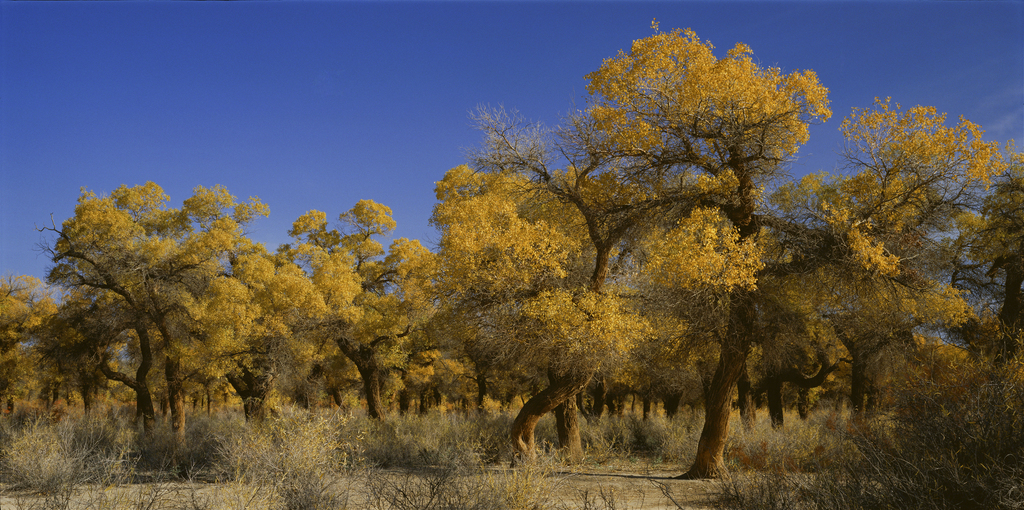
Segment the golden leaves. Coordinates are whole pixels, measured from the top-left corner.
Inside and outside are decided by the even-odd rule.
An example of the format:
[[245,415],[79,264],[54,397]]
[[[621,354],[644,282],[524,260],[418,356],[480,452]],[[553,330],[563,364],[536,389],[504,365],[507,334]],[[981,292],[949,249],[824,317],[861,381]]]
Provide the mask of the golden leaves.
[[761,140],[767,156],[783,160],[808,139],[807,124],[813,120],[827,120],[831,115],[827,100],[828,89],[821,85],[813,71],[797,71],[785,76],[776,68],[762,68],[752,61],[750,47],[738,42],[721,60],[714,56],[712,44],[702,40],[691,30],[675,30],[668,33],[659,32],[647,38],[634,41],[630,53],[620,52],[616,57],[606,59],[598,70],[587,75],[587,91],[596,98],[589,112],[602,130],[609,133],[611,143],[624,150],[644,152],[668,142],[668,138],[680,135],[691,138],[691,148],[710,158],[715,151],[713,139],[740,136],[743,131],[754,126],[771,125],[770,136]]
[[716,211],[711,209],[697,209],[687,218],[679,222],[677,226],[652,243],[649,258],[650,272],[656,283],[675,288],[713,287],[719,290],[728,291],[739,288],[752,290],[756,288],[758,271],[763,268],[762,247],[753,239],[741,241],[736,229]]
[[847,156],[877,176],[878,181],[885,181],[889,175],[897,173],[921,180],[933,176],[964,183],[988,183],[992,176],[1008,168],[997,142],[983,142],[980,127],[961,117],[955,126],[946,127],[946,114],[939,114],[934,107],[916,106],[903,111],[899,104],[893,104],[890,98],[882,99],[876,98],[873,108],[855,109],[843,122],[840,128],[847,142]]

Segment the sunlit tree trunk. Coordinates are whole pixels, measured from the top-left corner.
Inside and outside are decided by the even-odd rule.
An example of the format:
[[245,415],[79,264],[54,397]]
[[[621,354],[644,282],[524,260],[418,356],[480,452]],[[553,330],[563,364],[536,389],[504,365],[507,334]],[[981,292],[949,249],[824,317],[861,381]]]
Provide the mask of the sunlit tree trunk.
[[699,441],[694,462],[690,469],[678,478],[689,479],[717,478],[728,476],[724,461],[724,448],[727,440],[732,401],[737,382],[741,376],[750,347],[754,313],[752,298],[748,292],[738,292],[735,296],[730,325],[726,337],[723,341],[718,365],[709,386],[705,406],[705,421]]
[[535,395],[525,403],[513,422],[511,433],[513,452],[513,466],[520,461],[530,461],[536,457],[534,433],[537,423],[544,414],[552,411],[567,399],[572,397],[586,386],[592,374],[555,377],[549,376],[550,380],[549,386]]
[[570,396],[555,408],[554,413],[556,420],[556,427],[560,448],[565,458],[571,462],[580,462],[583,458],[583,452],[578,415],[578,408],[576,399]]

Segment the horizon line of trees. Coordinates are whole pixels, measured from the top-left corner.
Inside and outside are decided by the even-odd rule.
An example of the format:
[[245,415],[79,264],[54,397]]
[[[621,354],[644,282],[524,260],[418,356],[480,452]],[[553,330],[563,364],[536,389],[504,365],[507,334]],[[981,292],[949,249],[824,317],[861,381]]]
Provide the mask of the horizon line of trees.
[[783,427],[785,401],[794,402],[802,418],[819,395],[844,395],[857,413],[878,406],[894,373],[926,373],[930,363],[982,358],[1000,364],[1019,363],[1024,279],[1024,161],[1012,144],[983,141],[981,128],[963,118],[953,124],[934,108],[878,100],[842,120],[841,173],[789,178],[784,171],[808,137],[808,125],[831,118],[826,89],[811,70],[787,73],[759,65],[741,43],[720,58],[690,30],[663,32],[656,30],[588,75],[589,105],[548,129],[501,109],[480,109],[474,117],[484,135],[482,144],[437,184],[432,222],[441,236],[435,251],[407,238],[382,245],[395,226],[389,207],[364,199],[329,223],[326,212],[310,211],[293,222],[290,242],[272,251],[247,237],[246,228],[270,209],[256,198],[240,202],[221,186],[199,187],[176,208],[156,183],[120,187],[105,195],[83,190],[72,218],[44,230],[52,263],[46,281],[10,275],[0,283],[0,396],[24,395],[31,386],[52,400],[60,390],[78,394],[87,410],[102,387],[129,394],[146,433],[155,425],[158,392],[176,433],[184,432],[187,401],[232,392],[241,398],[247,420],[263,420],[275,398],[310,406],[328,396],[340,406],[359,389],[370,417],[383,421],[391,408],[408,413],[448,399],[482,409],[487,396],[508,405],[517,397],[522,404],[510,432],[516,463],[534,456],[534,428],[543,414],[554,413],[561,446],[569,458],[582,457],[578,416],[621,411],[625,394],[641,400],[644,417],[658,400],[670,416],[683,404],[702,405],[706,417],[695,460],[684,478],[722,477],[729,415],[736,404],[747,426],[764,404],[774,426]]

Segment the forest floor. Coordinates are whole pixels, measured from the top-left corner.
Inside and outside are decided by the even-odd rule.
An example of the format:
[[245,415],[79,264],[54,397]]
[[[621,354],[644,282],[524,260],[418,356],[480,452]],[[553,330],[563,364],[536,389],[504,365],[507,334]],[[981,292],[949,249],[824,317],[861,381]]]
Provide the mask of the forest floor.
[[[666,510],[690,509],[701,510],[713,508],[721,486],[713,481],[689,480],[674,480],[672,472],[635,472],[600,470],[596,471],[552,472],[544,474],[545,481],[534,482],[540,490],[525,494],[529,501],[508,501],[510,508],[567,509]],[[257,509],[281,507],[281,503],[268,487],[230,483],[200,482],[156,482],[115,486],[81,485],[70,492],[42,494],[25,491],[0,490],[0,510],[17,509],[101,509],[200,510]],[[382,470],[374,473],[372,481],[366,474],[341,477],[331,484],[331,492],[339,496],[332,508],[412,510],[422,508],[439,508],[428,502],[429,485],[436,481],[420,472],[401,470]],[[501,477],[507,470],[503,468],[493,468],[492,472]],[[478,486],[478,490],[487,490],[487,486]]]

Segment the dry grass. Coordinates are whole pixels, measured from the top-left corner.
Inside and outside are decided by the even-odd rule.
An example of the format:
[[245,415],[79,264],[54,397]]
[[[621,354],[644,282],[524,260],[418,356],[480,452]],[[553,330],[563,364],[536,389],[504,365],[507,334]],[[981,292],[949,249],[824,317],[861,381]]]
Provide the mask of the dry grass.
[[749,431],[734,417],[725,457],[733,477],[729,482],[692,485],[667,481],[668,476],[683,471],[695,452],[703,415],[692,411],[671,419],[656,414],[646,421],[630,414],[580,422],[587,459],[581,464],[565,464],[556,452],[552,418],[544,418],[537,428],[538,462],[522,468],[506,469],[509,453],[506,437],[512,413],[463,414],[434,411],[423,415],[395,416],[383,424],[347,412],[286,409],[262,424],[246,424],[237,412],[191,417],[181,444],[163,423],[147,438],[133,426],[130,413],[115,409],[85,417],[67,413],[55,424],[47,415],[0,418],[0,506],[31,509],[267,509],[518,509],[675,508],[701,504],[714,489],[724,492],[716,504],[724,508],[1024,508],[1024,392],[1015,380],[989,370],[950,384],[921,382],[897,396],[898,409],[869,422],[855,422],[846,412],[820,408],[805,422],[792,415],[783,429],[772,429],[765,413]]

